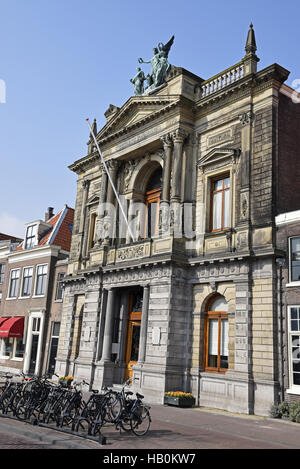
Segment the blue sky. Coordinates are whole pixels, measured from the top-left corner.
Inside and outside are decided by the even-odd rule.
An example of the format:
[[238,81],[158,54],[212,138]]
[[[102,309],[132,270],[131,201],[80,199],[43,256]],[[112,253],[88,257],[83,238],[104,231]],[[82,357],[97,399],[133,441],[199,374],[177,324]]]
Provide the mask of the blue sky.
[[175,40],[169,56],[171,64],[185,68],[206,79],[239,61],[245,54],[244,48],[249,24],[253,22],[257,43],[260,69],[276,62],[291,71],[287,84],[292,85],[293,80],[300,78],[299,25],[300,3],[293,0],[286,4],[275,0],[243,2],[237,1],[168,0],[141,2],[126,0],[0,0],[0,79],[6,83],[6,103],[0,103],[0,155],[1,159],[0,210],[0,232],[23,236],[23,223],[43,217],[48,205],[57,211],[66,203],[74,208],[76,192],[76,176],[67,166],[85,155],[89,132],[84,118],[97,118],[99,128],[105,124],[104,113],[110,104],[122,106],[133,93],[133,86],[129,81],[136,71],[138,57],[151,58],[153,47],[175,35]]

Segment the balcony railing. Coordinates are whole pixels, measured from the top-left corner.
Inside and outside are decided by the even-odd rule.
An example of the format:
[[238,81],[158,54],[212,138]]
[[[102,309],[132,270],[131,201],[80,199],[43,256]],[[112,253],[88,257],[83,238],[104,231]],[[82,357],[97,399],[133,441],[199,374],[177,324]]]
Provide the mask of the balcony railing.
[[217,75],[201,83],[201,97],[205,97],[209,96],[218,91],[221,90],[244,77],[244,64],[241,62],[229,68]]

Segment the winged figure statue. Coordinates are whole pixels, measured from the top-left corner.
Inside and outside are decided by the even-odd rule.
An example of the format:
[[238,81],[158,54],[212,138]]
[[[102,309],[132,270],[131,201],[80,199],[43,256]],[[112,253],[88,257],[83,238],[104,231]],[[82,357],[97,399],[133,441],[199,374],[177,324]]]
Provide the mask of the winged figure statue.
[[165,44],[161,42],[153,49],[154,55],[149,61],[145,61],[141,58],[137,59],[139,63],[151,64],[151,74],[147,74],[147,82],[148,86],[145,90],[145,93],[151,91],[164,83],[167,75],[171,68],[168,58],[169,52],[174,41],[174,34],[169,41]]

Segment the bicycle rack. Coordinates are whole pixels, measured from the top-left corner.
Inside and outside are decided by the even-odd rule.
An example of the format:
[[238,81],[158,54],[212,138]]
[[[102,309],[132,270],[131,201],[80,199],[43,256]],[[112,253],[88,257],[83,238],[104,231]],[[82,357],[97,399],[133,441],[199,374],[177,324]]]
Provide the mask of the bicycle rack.
[[0,414],[0,417],[6,418],[14,420],[25,423],[30,423],[30,424],[38,426],[47,428],[69,434],[86,439],[98,442],[101,445],[106,445],[107,443],[107,438],[103,435],[100,433],[99,437],[94,437],[90,435],[86,434],[81,434],[72,430],[65,428],[60,427],[40,422],[36,419],[31,420],[29,419],[25,420],[21,420],[16,417],[12,415],[4,414]]

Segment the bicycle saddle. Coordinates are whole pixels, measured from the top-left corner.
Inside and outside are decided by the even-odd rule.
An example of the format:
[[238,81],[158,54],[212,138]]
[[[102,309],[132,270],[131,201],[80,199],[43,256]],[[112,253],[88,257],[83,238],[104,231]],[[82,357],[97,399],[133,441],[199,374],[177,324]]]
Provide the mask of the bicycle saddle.
[[129,391],[125,392],[126,395],[133,395],[133,392]]
[[144,397],[144,396],[138,393],[136,393],[137,398],[139,399],[143,399]]

